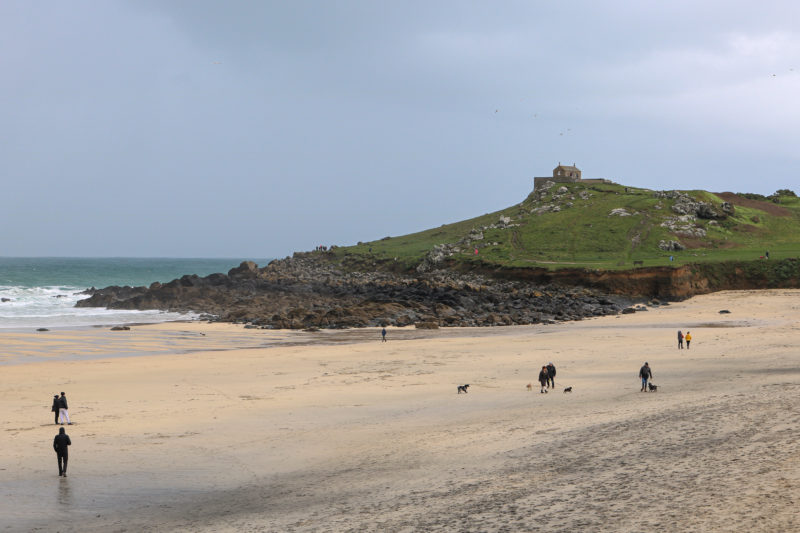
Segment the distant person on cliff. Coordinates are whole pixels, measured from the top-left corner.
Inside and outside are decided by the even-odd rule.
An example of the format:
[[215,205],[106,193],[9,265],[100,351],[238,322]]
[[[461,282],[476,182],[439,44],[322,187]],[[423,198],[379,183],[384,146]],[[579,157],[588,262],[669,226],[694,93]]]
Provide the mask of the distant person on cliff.
[[59,420],[60,404],[59,397],[56,393],[53,398],[53,402],[51,408],[51,410],[54,414],[54,424],[58,424]]
[[641,368],[639,374],[640,379],[641,378],[642,382],[642,386],[641,391],[643,392],[647,392],[647,384],[648,380],[652,379],[652,373],[650,368],[648,362],[645,362]]
[[53,443],[53,447],[57,455],[58,467],[60,476],[66,477],[68,458],[68,446],[72,445],[69,436],[65,433],[65,429],[63,427],[59,429],[59,434],[55,436]]
[[765,253],[766,260],[767,258],[768,260],[770,256],[769,253],[768,249]]
[[540,383],[540,393],[547,393],[547,385],[549,378],[549,374],[547,366],[543,366],[539,374],[538,379]]
[[683,349],[683,342],[684,338],[683,333],[679,330],[677,334],[678,342],[678,347],[679,349]]
[[61,396],[59,399],[59,421],[62,426],[65,419],[67,424],[71,426],[71,423],[68,412],[68,406],[66,397],[64,392],[61,392]]
[[555,388],[554,380],[556,373],[556,368],[552,362],[550,362],[546,367],[546,368],[548,372],[548,388]]
[[387,332],[385,328],[383,328],[381,332],[382,338],[382,342],[387,342],[386,340],[386,336]]
[[685,336],[686,346],[687,351],[690,347],[690,343],[692,339],[691,335],[689,331],[688,330]]

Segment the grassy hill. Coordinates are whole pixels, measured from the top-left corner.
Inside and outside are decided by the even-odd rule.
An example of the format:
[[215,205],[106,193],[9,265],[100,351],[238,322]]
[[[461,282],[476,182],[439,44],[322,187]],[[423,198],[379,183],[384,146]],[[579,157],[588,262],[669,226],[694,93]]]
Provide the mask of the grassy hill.
[[771,199],[727,193],[712,193],[704,191],[656,191],[608,183],[584,183],[554,184],[553,187],[534,191],[521,203],[496,212],[412,234],[337,248],[331,253],[344,263],[384,265],[403,270],[412,270],[422,263],[517,267],[616,269],[627,269],[637,266],[663,266],[705,262],[758,260],[768,249],[771,260],[800,256],[800,198],[785,190]]

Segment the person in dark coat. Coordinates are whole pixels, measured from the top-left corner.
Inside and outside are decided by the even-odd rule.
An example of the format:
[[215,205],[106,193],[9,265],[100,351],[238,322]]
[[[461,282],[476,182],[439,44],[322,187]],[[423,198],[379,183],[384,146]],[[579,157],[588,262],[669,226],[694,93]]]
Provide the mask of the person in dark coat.
[[68,406],[66,397],[64,392],[62,390],[59,400],[59,420],[63,426],[63,420],[67,421],[68,425],[71,425],[71,423],[68,412]]
[[678,342],[678,347],[679,349],[683,349],[683,344],[684,336],[680,330],[679,330],[677,334]]
[[59,472],[59,476],[66,477],[68,458],[68,446],[72,445],[69,436],[65,433],[65,429],[63,427],[59,429],[59,434],[55,436],[53,443],[53,447],[57,455]]
[[54,395],[51,410],[54,414],[54,424],[58,424],[59,415],[60,407],[59,397],[58,395]]
[[640,379],[641,378],[642,382],[642,386],[641,391],[647,392],[647,384],[648,380],[652,379],[652,373],[650,368],[648,362],[645,362],[641,368],[639,374]]
[[546,386],[547,388],[547,383],[549,379],[549,374],[546,366],[543,366],[539,374],[538,379],[540,383],[541,387],[540,389],[540,393],[546,393],[547,391]]
[[550,362],[546,367],[546,368],[548,372],[548,387],[553,388],[555,387],[554,380],[556,373],[556,368],[552,362]]

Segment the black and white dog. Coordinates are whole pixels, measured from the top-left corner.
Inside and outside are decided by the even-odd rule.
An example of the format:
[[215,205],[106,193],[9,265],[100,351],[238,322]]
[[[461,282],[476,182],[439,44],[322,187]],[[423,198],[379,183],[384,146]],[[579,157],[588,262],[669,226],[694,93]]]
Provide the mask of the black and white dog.
[[469,384],[464,384],[466,385],[459,385],[457,388],[457,393],[460,394],[463,392],[464,393],[468,393],[467,388],[468,390]]
[[566,393],[571,393],[572,391],[572,386],[568,386],[570,387],[566,387],[563,392]]
[[654,383],[648,383],[648,385],[649,391],[653,392],[657,392],[658,386],[653,384]]

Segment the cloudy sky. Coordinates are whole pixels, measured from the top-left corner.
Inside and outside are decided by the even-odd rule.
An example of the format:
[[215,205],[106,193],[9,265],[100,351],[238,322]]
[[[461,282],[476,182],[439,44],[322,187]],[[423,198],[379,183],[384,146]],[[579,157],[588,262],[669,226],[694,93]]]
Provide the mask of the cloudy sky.
[[771,193],[779,188],[800,188],[800,35],[793,21],[800,19],[799,2],[677,1],[346,1],[211,1],[207,0],[55,1],[2,0],[0,10],[0,256],[92,256],[279,257],[320,244],[346,244],[412,232],[486,213],[520,202],[531,190],[533,176],[549,175],[557,162],[576,163],[585,175],[649,188]]

